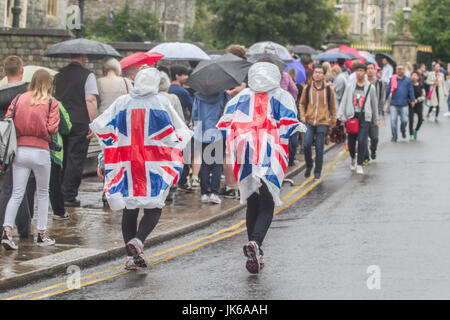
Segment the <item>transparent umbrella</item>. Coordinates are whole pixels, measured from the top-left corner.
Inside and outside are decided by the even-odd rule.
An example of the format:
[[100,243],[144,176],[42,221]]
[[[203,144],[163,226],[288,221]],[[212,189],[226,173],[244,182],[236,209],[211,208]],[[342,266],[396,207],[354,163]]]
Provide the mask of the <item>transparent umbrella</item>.
[[159,53],[164,55],[163,60],[169,60],[192,61],[196,61],[211,60],[210,56],[200,48],[195,45],[190,43],[176,42],[166,42],[158,45],[149,51],[149,53]]
[[287,48],[277,43],[269,41],[265,41],[267,42],[259,42],[252,45],[249,49],[247,55],[249,56],[257,54],[265,54],[267,53],[276,55],[280,59],[285,62],[290,62],[292,61],[292,57]]

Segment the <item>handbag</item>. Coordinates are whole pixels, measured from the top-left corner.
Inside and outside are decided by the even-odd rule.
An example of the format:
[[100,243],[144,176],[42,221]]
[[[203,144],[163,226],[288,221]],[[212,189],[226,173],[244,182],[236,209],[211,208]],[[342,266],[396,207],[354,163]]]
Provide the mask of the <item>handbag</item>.
[[19,94],[15,100],[12,112],[11,117],[0,121],[0,173],[3,174],[14,160],[15,155],[17,150],[17,139],[15,130],[14,119],[16,111],[16,107],[21,94]]
[[[359,119],[355,117],[354,118],[348,119],[346,122],[346,129],[348,134],[357,135],[359,132],[359,127],[360,119]],[[369,85],[368,91],[366,93],[365,98],[362,109],[359,115],[359,116],[361,119],[361,121],[364,121],[364,110],[368,95],[370,91],[372,85]]]
[[[55,152],[60,152],[62,150],[62,146],[54,139],[55,137],[55,135],[52,135],[51,137],[51,141],[49,142],[49,146],[50,150],[57,151]],[[51,97],[49,100],[49,115],[50,117],[51,105],[53,101]]]

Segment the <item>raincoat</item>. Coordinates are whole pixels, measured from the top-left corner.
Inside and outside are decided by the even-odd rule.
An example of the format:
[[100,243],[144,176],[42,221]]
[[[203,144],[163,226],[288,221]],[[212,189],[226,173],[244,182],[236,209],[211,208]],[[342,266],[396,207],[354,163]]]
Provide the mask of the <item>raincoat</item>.
[[140,71],[136,77],[134,86],[130,94],[119,97],[104,113],[94,120],[90,126],[104,148],[104,157],[105,179],[104,187],[105,195],[112,210],[143,208],[151,209],[164,207],[166,198],[172,186],[177,182],[184,164],[182,150],[189,142],[193,134],[178,115],[167,98],[159,94],[160,75],[158,69],[149,68]]

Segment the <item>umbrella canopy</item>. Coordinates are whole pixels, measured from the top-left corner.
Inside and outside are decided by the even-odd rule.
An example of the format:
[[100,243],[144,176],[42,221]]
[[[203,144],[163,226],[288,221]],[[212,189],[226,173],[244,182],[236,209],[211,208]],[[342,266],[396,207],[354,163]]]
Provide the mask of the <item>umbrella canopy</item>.
[[299,55],[313,55],[317,54],[317,51],[313,48],[309,46],[305,45],[297,45],[293,47],[292,52]]
[[137,52],[124,58],[120,61],[120,63],[122,70],[135,66],[139,67],[146,64],[146,65],[151,66],[155,63],[163,58],[163,55],[156,53],[141,52]]
[[389,55],[385,53],[377,53],[375,56],[375,58],[379,66],[383,66],[382,61],[383,58],[386,58],[392,66],[395,72],[397,64],[394,58],[393,58]]
[[186,84],[195,90],[206,96],[209,96],[228,89],[241,85],[248,73],[248,71],[252,64],[251,63],[232,54],[227,54],[211,61],[202,61],[190,76]]
[[361,57],[362,56],[367,62],[371,63],[375,62],[375,56],[370,53],[367,51],[358,51]]
[[64,41],[53,45],[48,49],[44,52],[44,56],[58,58],[71,58],[72,55],[82,54],[87,55],[88,58],[92,60],[98,60],[103,59],[106,57],[114,57],[118,58],[122,56],[111,46],[107,44],[101,42],[80,38],[82,39],[76,39]]
[[297,74],[296,79],[296,84],[300,84],[301,83],[306,82],[306,73],[303,64],[302,64],[297,60],[294,58],[292,58],[292,62],[287,64],[286,63],[286,67],[284,71],[286,71],[290,68],[291,68],[295,69]]
[[[252,63],[256,63],[257,62],[261,59],[269,59],[275,64],[279,67],[281,73],[282,72],[284,71],[286,67],[286,63],[281,60],[277,55],[269,53],[263,53],[261,54],[257,54],[249,55],[248,57],[248,61]],[[290,61],[291,62],[292,60],[292,56]]]
[[189,43],[175,42],[170,42],[164,43],[158,45],[149,51],[149,53],[159,53],[164,55],[163,60],[169,60],[192,61],[196,61],[211,60],[208,54],[201,49],[197,46],[193,44]]
[[[48,68],[37,66],[32,65],[30,66],[24,66],[24,72],[22,80],[24,82],[31,82],[33,76],[36,71],[40,69],[43,69],[50,73],[53,76],[57,74],[59,72]],[[8,77],[4,77],[0,82],[0,85],[3,85],[8,83],[7,78]]]
[[268,41],[264,42],[259,42],[252,45],[249,49],[247,54],[248,56],[258,54],[262,54],[267,53],[276,55],[281,60],[285,62],[291,62],[292,57],[288,50],[288,49],[281,45],[274,42]]
[[328,52],[330,51],[322,53],[321,53],[313,57],[313,60],[326,61],[334,62],[340,59],[345,60],[352,60],[352,59],[348,54],[340,52]]

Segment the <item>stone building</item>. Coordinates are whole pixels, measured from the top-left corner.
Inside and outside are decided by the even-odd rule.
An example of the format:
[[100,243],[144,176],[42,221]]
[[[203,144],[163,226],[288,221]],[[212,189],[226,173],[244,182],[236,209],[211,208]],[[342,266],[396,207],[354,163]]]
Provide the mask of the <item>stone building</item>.
[[350,19],[351,23],[349,27],[346,31],[356,42],[361,42],[369,44],[380,44],[384,42],[390,37],[395,35],[395,27],[394,14],[400,11],[401,12],[403,7],[405,7],[407,2],[409,7],[412,7],[419,0],[341,0],[340,3],[342,6],[342,14],[347,15]]
[[[129,0],[131,10],[142,9],[155,12],[161,23],[161,31],[165,40],[177,39],[182,40],[184,36],[185,27],[194,23],[195,15],[195,0]],[[22,9],[20,16],[20,28],[67,29],[67,17],[70,16],[74,9],[73,5],[78,6],[78,0],[20,0],[20,6]],[[126,0],[84,0],[84,19],[93,19],[103,16],[107,16],[113,19],[114,15],[125,7]],[[12,24],[12,16],[11,9],[14,5],[14,0],[0,0],[0,27],[10,27]]]

